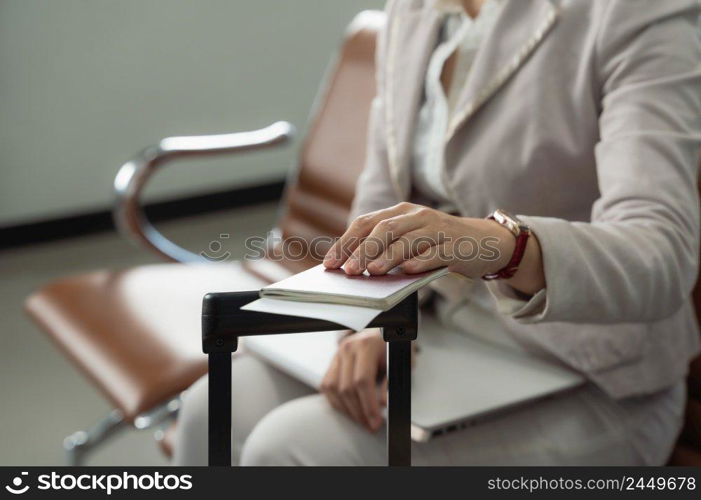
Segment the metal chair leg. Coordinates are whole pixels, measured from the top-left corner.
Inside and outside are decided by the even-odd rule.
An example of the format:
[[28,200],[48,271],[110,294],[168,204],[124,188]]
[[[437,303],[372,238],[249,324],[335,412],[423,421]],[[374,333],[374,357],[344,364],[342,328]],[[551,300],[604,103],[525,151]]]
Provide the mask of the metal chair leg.
[[127,424],[121,412],[115,409],[110,412],[109,414],[87,430],[78,431],[66,437],[63,442],[66,459],[67,466],[78,466],[82,464],[87,453],[124,428]]
[[178,412],[180,408],[180,397],[178,396],[146,413],[137,416],[131,425],[124,418],[121,412],[117,409],[113,410],[106,416],[87,430],[78,431],[66,437],[63,442],[67,466],[78,466],[84,463],[86,456],[92,451],[104,443],[110,438],[129,426],[139,430],[143,430],[151,428],[173,418]]
[[143,430],[152,428],[175,417],[179,412],[181,405],[181,399],[179,395],[166,403],[159,406],[146,413],[138,415],[134,420],[133,427],[138,430]]

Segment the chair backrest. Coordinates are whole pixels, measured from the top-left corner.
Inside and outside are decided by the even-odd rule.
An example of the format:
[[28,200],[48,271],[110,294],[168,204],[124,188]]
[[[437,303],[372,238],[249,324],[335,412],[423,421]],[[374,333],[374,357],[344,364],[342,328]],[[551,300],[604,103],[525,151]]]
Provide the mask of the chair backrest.
[[[701,408],[701,354],[691,363],[689,378],[689,397],[697,399],[697,403]],[[701,269],[700,267],[692,297],[697,320],[701,323]],[[699,446],[701,446],[701,415],[699,415],[699,420],[696,424],[699,442]],[[701,178],[698,185],[699,193],[701,196]],[[701,150],[698,155],[701,159]],[[699,168],[701,172],[701,160]]]
[[[697,465],[701,465],[701,354],[691,362],[688,379],[688,391],[689,401],[687,411],[687,420],[684,435],[684,437],[698,448],[699,458]],[[693,299],[697,320],[701,321],[701,270],[700,272],[693,293]],[[701,180],[699,183],[699,191],[701,195]]]
[[[375,50],[377,34],[385,22],[384,13],[377,11],[364,11],[357,15],[349,26],[337,57],[328,71],[316,102],[313,108],[308,132],[301,149],[298,169],[288,182],[277,228],[283,241],[293,240],[299,244],[307,244],[318,237],[338,237],[345,229],[357,179],[364,165],[369,114],[372,101],[376,93],[375,74]],[[297,265],[289,264],[290,268],[307,267],[318,259],[312,257]]]

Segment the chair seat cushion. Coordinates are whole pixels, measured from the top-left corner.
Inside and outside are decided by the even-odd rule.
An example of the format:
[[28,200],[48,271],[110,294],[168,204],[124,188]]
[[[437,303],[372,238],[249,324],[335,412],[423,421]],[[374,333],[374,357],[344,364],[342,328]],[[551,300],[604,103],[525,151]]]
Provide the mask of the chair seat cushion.
[[201,349],[200,324],[201,302],[207,292],[259,289],[265,282],[244,269],[239,262],[215,264],[164,264],[145,266],[123,271],[100,271],[59,280],[44,287],[30,296],[26,303],[28,313],[77,366],[81,369],[129,420],[184,390],[207,371],[207,360]]

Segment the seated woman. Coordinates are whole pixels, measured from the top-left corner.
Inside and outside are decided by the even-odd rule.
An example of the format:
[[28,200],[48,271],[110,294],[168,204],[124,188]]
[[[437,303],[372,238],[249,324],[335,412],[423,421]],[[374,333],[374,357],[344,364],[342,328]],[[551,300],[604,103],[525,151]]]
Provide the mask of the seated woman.
[[[547,360],[566,365],[584,374],[589,382],[579,389],[513,410],[466,429],[412,447],[414,464],[485,465],[664,464],[680,428],[685,398],[684,379],[689,359],[699,351],[699,332],[689,297],[697,276],[700,228],[697,171],[701,141],[701,47],[698,28],[699,4],[693,0],[485,0],[389,0],[387,25],[378,42],[378,93],[372,108],[366,165],[358,184],[351,225],[325,258],[325,266],[356,274],[365,271],[379,275],[398,265],[409,274],[443,266],[472,280],[437,281],[435,307],[446,329],[489,336]],[[239,355],[233,360],[233,435],[235,462],[244,465],[383,465],[386,441],[381,414],[382,394],[374,384],[383,369],[384,343],[378,331],[368,330],[344,338],[319,394],[251,356]],[[186,392],[174,458],[177,464],[206,464],[207,378]],[[491,240],[494,251],[466,259],[462,242]],[[523,216],[500,213],[496,220],[484,218],[498,208]],[[454,383],[479,384],[480,380],[462,380]]]

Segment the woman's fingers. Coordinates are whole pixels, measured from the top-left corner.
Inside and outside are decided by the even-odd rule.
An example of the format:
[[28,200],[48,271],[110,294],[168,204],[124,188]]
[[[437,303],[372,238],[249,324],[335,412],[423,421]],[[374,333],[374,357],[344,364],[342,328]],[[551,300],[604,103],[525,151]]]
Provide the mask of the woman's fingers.
[[344,269],[349,274],[359,274],[365,271],[369,263],[376,259],[381,255],[395,242],[403,237],[407,234],[420,228],[425,224],[425,220],[414,213],[404,214],[379,221],[369,235],[360,244],[351,255],[347,261]]
[[345,408],[338,394],[339,381],[339,367],[340,365],[338,352],[334,357],[329,368],[322,381],[320,391],[324,394],[331,405],[334,408],[338,411],[345,413]]
[[406,213],[413,209],[414,205],[407,203],[401,203],[392,207],[367,214],[359,217],[354,220],[342,236],[334,243],[325,256],[323,262],[326,268],[333,269],[338,269],[345,263],[353,252],[360,244],[373,230],[380,221]]
[[380,386],[380,390],[379,394],[380,404],[384,407],[386,407],[388,403],[388,379],[389,378],[385,377],[382,382]]
[[355,356],[354,375],[353,384],[362,410],[366,421],[371,431],[376,431],[380,428],[382,421],[376,386],[376,381],[378,370],[377,354],[368,340],[366,342],[367,346],[359,346],[365,351]]
[[451,261],[446,244],[438,244],[430,247],[423,252],[400,265],[400,269],[407,274],[414,274],[428,271],[448,266]]
[[420,229],[408,232],[392,243],[387,248],[382,254],[368,262],[367,267],[368,272],[373,275],[380,275],[386,273],[403,262],[407,261],[416,256],[421,254],[438,243],[437,238],[429,228],[421,228]]
[[340,372],[339,397],[349,416],[354,420],[365,427],[369,429],[369,424],[363,412],[354,383],[354,379],[355,357],[352,346],[346,344],[341,346],[341,349],[346,349],[349,353],[340,357]]
[[348,337],[341,344],[322,382],[321,391],[327,398],[332,406],[372,432],[380,428],[382,421],[376,384],[377,375],[383,364],[385,349],[385,343],[379,331],[375,330],[367,330]]
[[346,403],[345,399],[341,395],[341,382],[343,365],[349,353],[339,350],[334,357],[328,370],[322,382],[320,390],[326,397],[332,407],[338,411],[347,415],[348,417],[353,418],[353,414],[352,410]]
[[397,214],[393,211],[393,207],[364,215],[357,218],[352,222],[344,233],[330,248],[324,258],[323,264],[326,268],[333,269],[340,268],[365,237],[369,235],[377,223],[384,218],[390,217]]

